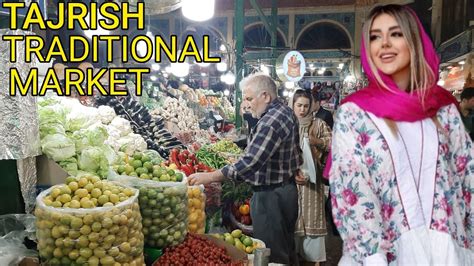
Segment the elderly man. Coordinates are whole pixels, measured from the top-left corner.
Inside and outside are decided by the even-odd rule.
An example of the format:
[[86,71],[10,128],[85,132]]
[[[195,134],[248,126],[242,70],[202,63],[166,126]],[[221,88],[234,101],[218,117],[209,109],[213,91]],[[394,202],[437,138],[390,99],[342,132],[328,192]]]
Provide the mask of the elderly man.
[[301,152],[299,148],[299,135],[297,119],[290,108],[282,103],[277,98],[277,90],[275,82],[268,76],[260,74],[255,74],[244,79],[240,84],[243,94],[243,100],[249,104],[252,116],[259,119],[253,133],[245,154],[240,160],[233,164],[211,173],[198,173],[190,176],[188,181],[191,185],[211,183],[229,178],[239,181],[244,181],[250,184],[254,191],[251,203],[251,217],[253,221],[253,234],[255,238],[260,239],[271,249],[270,262],[294,265],[298,264],[295,249],[294,234],[298,211],[297,189],[294,181],[303,183],[305,179],[299,171],[299,167],[302,162]]

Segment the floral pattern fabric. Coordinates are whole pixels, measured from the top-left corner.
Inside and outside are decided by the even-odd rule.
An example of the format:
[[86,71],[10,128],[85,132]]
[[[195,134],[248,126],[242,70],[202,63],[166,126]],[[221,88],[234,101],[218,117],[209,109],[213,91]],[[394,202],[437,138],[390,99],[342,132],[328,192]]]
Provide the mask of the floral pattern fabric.
[[[393,162],[387,142],[368,114],[353,103],[348,103],[341,106],[338,111],[333,134],[332,151],[332,165],[330,173],[330,181],[334,221],[344,241],[344,254],[350,255],[356,263],[363,264],[365,258],[380,253],[389,263],[397,259],[397,252],[394,242],[410,229],[399,193]],[[439,153],[436,167],[435,188],[430,229],[449,234],[458,246],[473,251],[474,247],[473,216],[474,203],[471,199],[474,192],[474,152],[471,140],[464,129],[459,113],[453,104],[440,109],[436,115],[442,129],[438,129],[439,141]]]

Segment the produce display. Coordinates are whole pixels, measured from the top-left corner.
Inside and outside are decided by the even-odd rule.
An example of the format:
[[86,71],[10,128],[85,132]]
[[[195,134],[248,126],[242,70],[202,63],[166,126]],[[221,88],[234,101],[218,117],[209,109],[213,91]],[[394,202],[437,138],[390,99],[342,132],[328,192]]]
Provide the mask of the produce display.
[[262,241],[256,241],[249,236],[244,235],[241,230],[237,229],[230,233],[218,234],[213,234],[213,236],[219,239],[221,239],[241,250],[246,252],[248,254],[252,254],[256,248],[262,248],[263,246],[261,242]]
[[243,262],[233,262],[230,256],[226,254],[226,249],[223,247],[219,247],[210,240],[198,235],[193,234],[189,234],[184,242],[175,247],[167,248],[164,253],[154,265],[154,266],[163,265],[243,265]]
[[135,152],[132,157],[122,153],[122,157],[119,163],[113,167],[118,174],[127,176],[138,177],[142,179],[165,182],[182,182],[184,177],[182,173],[176,172],[171,167],[167,167],[162,164],[163,160],[157,156],[150,155],[150,152],[143,152],[145,153]]
[[205,230],[205,220],[206,216],[205,211],[205,195],[203,191],[205,187],[197,186],[188,187],[188,231],[191,233],[195,233],[204,234]]
[[196,154],[196,157],[202,162],[206,165],[210,167],[215,169],[219,169],[229,164],[229,161],[227,160],[216,152],[212,151],[209,146],[204,146],[200,148]]
[[[55,161],[66,171],[71,175],[77,175],[83,172],[97,175],[103,178],[107,176],[110,167],[116,159],[116,152],[123,145],[129,147],[126,149],[132,152],[146,148],[146,144],[142,138],[138,136],[130,136],[126,128],[129,124],[119,126],[121,130],[116,129],[114,122],[117,118],[111,109],[105,108],[98,109],[81,105],[76,99],[72,99],[61,97],[52,97],[50,98],[42,98],[38,105],[41,145],[43,153]],[[116,146],[111,145],[111,139],[120,144]],[[128,145],[130,140],[135,145]],[[128,137],[129,139],[123,140]]]
[[39,194],[37,198],[35,212],[39,255],[44,265],[81,265],[85,264],[94,265],[112,265],[116,264],[143,265],[144,261],[143,254],[143,245],[142,222],[138,202],[138,190],[126,187],[106,181],[101,181],[97,176],[84,176],[79,178],[68,178],[67,184],[53,187]]
[[[145,237],[145,243],[147,247],[160,248],[177,245],[183,241],[187,233],[188,215],[188,200],[186,179],[181,182],[167,182],[148,180],[127,176],[116,176],[111,178],[123,184],[139,189],[140,193],[139,195],[140,211],[143,218],[143,233]],[[174,170],[168,170],[168,175],[174,174]]]
[[227,139],[223,139],[215,143],[209,145],[209,149],[214,152],[221,153],[235,154],[237,155],[242,153],[242,150],[232,141]]
[[174,164],[178,169],[182,171],[188,176],[194,173],[199,172],[210,172],[214,170],[203,163],[199,161],[196,155],[192,153],[187,150],[183,150],[181,151],[177,149],[172,149],[170,153],[169,160],[167,163],[169,165]]
[[161,116],[167,121],[174,123],[180,131],[195,130],[199,129],[199,123],[198,119],[194,114],[193,110],[187,107],[185,100],[181,98],[177,99],[178,98],[167,97],[164,101],[163,106],[156,109],[152,111],[152,114]]
[[112,107],[117,114],[130,121],[132,130],[137,134],[141,135],[145,140],[149,149],[156,150],[162,158],[167,158],[169,153],[168,150],[172,147],[177,147],[182,146],[182,143],[180,142],[167,131],[165,127],[163,118],[158,116],[152,116],[145,106],[144,106],[130,97],[101,97],[97,99],[97,105],[106,105]]

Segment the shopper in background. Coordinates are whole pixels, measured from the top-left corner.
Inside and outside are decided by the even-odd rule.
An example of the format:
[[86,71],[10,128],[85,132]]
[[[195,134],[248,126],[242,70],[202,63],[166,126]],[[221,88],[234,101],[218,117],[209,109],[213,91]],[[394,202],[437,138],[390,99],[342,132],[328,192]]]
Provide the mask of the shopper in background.
[[460,96],[461,99],[460,106],[462,120],[466,129],[469,134],[471,138],[471,140],[474,140],[474,88],[465,88],[462,92]]
[[310,91],[297,90],[291,101],[293,110],[299,122],[299,128],[300,146],[303,153],[303,158],[304,162],[301,168],[306,178],[304,182],[298,183],[298,217],[295,234],[296,236],[295,242],[298,253],[303,260],[316,263],[322,262],[326,261],[325,236],[327,234],[324,201],[324,187],[322,181],[322,168],[321,159],[322,155],[328,151],[331,140],[331,131],[327,124],[322,120],[313,116],[312,109],[312,104],[313,100]]
[[432,43],[412,10],[406,6],[387,5],[376,7],[371,11],[363,29],[361,59],[364,70],[369,79],[369,86],[351,95],[344,100],[337,113],[332,142],[332,165],[330,169],[330,183],[333,202],[333,215],[344,243],[344,252],[340,265],[474,265],[474,202],[471,198],[474,191],[474,152],[472,143],[462,123],[455,98],[447,91],[437,86],[439,61]]
[[321,95],[322,94],[318,93],[317,94],[313,94],[313,101],[314,109],[313,107],[314,113],[313,111],[314,117],[322,119],[332,130],[334,124],[333,117],[332,113],[321,106]]
[[254,193],[251,200],[251,214],[254,237],[261,240],[271,249],[270,262],[297,265],[298,261],[295,250],[294,234],[298,211],[298,194],[295,182],[305,181],[305,177],[298,171],[302,161],[301,152],[299,148],[298,122],[291,108],[281,103],[277,98],[276,84],[268,75],[255,74],[245,78],[240,84],[243,94],[243,100],[248,102],[253,117],[259,119],[253,133],[252,139],[247,147],[245,155],[238,160],[235,164],[227,166],[211,173],[199,173],[189,176],[189,183],[193,185],[224,181],[224,177],[239,181],[245,181],[252,186]]

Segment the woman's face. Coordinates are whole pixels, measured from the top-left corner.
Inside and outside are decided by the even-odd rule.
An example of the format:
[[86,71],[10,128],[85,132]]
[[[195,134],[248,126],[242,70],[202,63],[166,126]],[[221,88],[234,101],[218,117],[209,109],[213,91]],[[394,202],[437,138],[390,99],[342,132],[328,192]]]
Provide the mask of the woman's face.
[[381,14],[374,19],[370,31],[370,56],[377,69],[383,73],[391,77],[396,82],[401,79],[410,79],[410,52],[407,41],[400,27],[395,18],[387,14]]
[[296,116],[299,118],[303,118],[304,117],[308,114],[310,105],[310,101],[308,98],[304,97],[299,97],[295,100],[293,108]]

